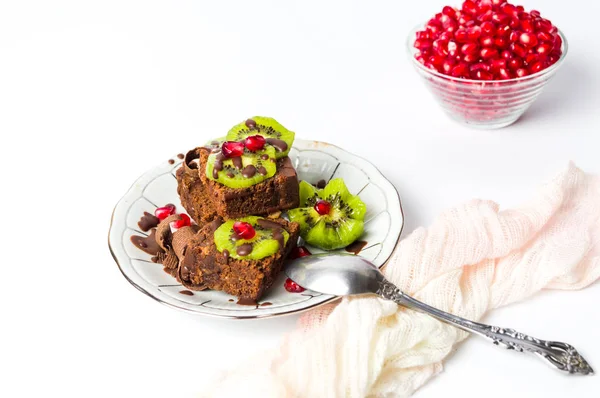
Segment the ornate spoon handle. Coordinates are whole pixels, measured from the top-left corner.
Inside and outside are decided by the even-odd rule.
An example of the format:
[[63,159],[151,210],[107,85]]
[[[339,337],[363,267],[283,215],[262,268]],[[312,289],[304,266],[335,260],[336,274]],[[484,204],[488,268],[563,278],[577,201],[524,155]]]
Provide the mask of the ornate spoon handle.
[[574,347],[566,343],[541,340],[510,329],[487,325],[471,321],[445,312],[421,302],[407,295],[390,282],[384,279],[380,284],[377,294],[384,298],[417,311],[425,313],[437,319],[469,332],[491,339],[495,345],[500,345],[508,349],[524,352],[531,352],[544,359],[559,370],[574,374],[593,374],[593,369]]

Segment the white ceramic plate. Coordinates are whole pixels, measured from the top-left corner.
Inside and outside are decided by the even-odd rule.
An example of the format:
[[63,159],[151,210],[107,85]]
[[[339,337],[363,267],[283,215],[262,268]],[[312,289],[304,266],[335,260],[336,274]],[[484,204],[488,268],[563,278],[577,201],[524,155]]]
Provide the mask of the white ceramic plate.
[[[167,161],[146,173],[137,180],[115,207],[109,233],[109,246],[115,260],[126,279],[142,292],[162,303],[172,307],[194,313],[229,318],[241,319],[267,317],[294,313],[312,308],[334,300],[335,296],[325,295],[307,290],[302,293],[289,293],[282,287],[286,278],[283,273],[256,306],[238,305],[236,298],[220,291],[207,290],[195,292],[190,296],[179,293],[185,288],[163,270],[161,265],[150,261],[151,256],[136,248],[130,241],[131,235],[148,235],[139,230],[137,223],[145,210],[153,214],[155,207],[170,203],[178,204],[178,211],[184,211],[176,191],[177,184],[175,174],[183,160],[173,156],[171,162]],[[292,160],[300,179],[312,183],[339,177],[343,178],[351,193],[359,195],[366,205],[365,232],[361,239],[366,241],[367,245],[359,254],[380,267],[384,265],[398,242],[404,223],[400,199],[394,186],[369,162],[330,144],[314,141],[296,140],[289,155]],[[309,250],[314,254],[322,251],[309,246]]]

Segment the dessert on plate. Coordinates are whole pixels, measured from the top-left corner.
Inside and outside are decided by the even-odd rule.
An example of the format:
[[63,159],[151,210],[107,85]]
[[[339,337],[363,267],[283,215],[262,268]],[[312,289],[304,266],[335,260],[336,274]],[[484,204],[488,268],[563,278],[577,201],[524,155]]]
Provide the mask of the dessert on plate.
[[[288,154],[293,144],[295,134],[271,118],[257,116],[236,125],[223,137],[191,150],[184,156],[181,167],[176,171],[177,191],[186,213],[177,213],[176,205],[168,204],[155,210],[155,214],[145,213],[138,224],[143,231],[150,231],[149,237],[132,236],[131,240],[137,247],[154,256],[152,260],[163,265],[164,269],[190,291],[198,291],[208,289],[219,290],[238,297],[240,304],[254,304],[273,284],[283,268],[286,258],[310,255],[310,250],[298,245],[300,235],[314,247],[329,250],[345,247],[358,239],[363,231],[363,221],[366,208],[360,199],[350,193],[341,179],[335,179],[320,190],[304,181],[300,182]],[[289,279],[283,286],[290,292],[298,293],[305,290]]]

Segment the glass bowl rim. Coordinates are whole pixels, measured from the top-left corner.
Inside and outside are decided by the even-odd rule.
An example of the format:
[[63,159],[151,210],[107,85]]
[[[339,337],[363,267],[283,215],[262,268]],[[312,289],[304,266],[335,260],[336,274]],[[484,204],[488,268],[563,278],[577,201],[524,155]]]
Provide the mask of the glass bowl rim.
[[501,83],[502,85],[510,83],[526,83],[554,72],[562,65],[567,54],[569,47],[567,39],[561,30],[557,28],[558,33],[562,40],[562,52],[561,56],[557,62],[545,69],[534,74],[523,77],[499,80],[480,80],[459,78],[443,74],[428,68],[415,59],[414,55],[417,50],[413,46],[416,32],[425,28],[426,23],[417,25],[410,31],[406,43],[406,48],[408,56],[415,67],[428,74],[440,79],[453,81],[458,83],[473,84],[496,84]]

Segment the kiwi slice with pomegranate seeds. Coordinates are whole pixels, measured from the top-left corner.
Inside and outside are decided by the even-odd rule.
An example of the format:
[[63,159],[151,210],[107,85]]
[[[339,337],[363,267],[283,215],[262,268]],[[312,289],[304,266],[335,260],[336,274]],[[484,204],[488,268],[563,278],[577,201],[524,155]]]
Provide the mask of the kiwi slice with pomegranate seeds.
[[234,141],[243,142],[246,138],[251,136],[260,135],[264,137],[266,141],[265,147],[272,146],[276,149],[276,158],[278,159],[287,156],[292,146],[295,137],[295,133],[287,129],[271,117],[255,116],[231,128],[226,137],[230,141]]
[[366,206],[357,195],[352,195],[348,190],[343,180],[338,178],[330,181],[323,189],[317,189],[305,181],[300,181],[300,207],[287,211],[291,222],[299,222],[301,229],[301,237],[310,245],[326,250],[333,250],[345,247],[359,238],[364,230],[364,219],[366,211]]
[[211,179],[231,188],[247,188],[263,181],[275,175],[277,169],[275,148],[266,145],[261,151],[252,152],[244,149],[241,156],[227,158],[221,151],[210,154],[207,161],[206,174],[207,178]]

